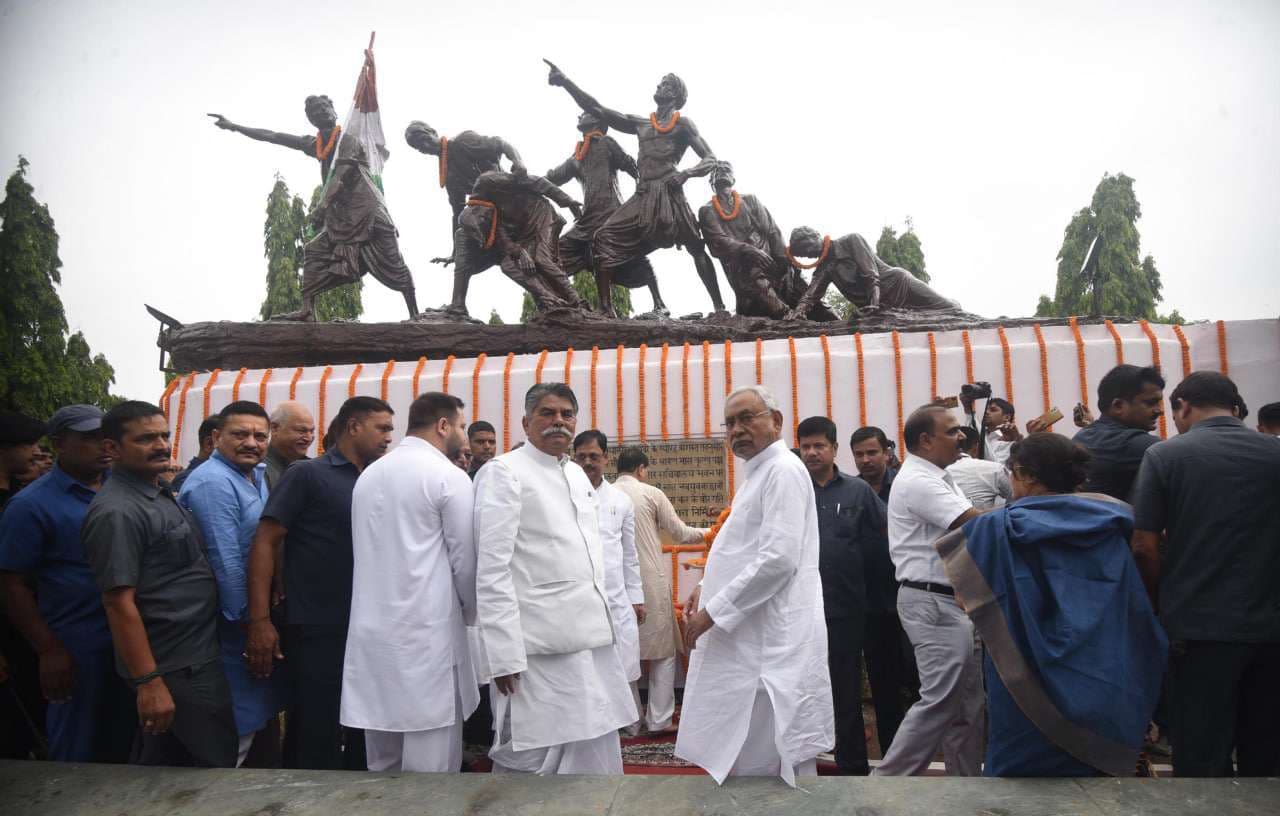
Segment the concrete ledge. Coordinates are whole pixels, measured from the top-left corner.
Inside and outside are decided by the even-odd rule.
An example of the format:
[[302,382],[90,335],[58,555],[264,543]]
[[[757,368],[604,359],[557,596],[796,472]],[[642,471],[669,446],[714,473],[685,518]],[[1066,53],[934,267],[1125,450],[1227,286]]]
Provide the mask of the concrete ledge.
[[0,761],[0,812],[8,816],[82,814],[97,816],[281,816],[292,813],[313,816],[442,816],[491,814],[577,816],[680,816],[702,814],[899,816],[930,814],[993,816],[1117,816],[1128,814],[1251,816],[1280,812],[1280,780],[1153,780],[1131,779],[1043,780],[919,778],[911,779],[821,778],[805,780],[797,791],[774,779],[736,779],[719,788],[706,776],[567,777],[548,778],[496,775],[405,775],[298,771],[204,770]]

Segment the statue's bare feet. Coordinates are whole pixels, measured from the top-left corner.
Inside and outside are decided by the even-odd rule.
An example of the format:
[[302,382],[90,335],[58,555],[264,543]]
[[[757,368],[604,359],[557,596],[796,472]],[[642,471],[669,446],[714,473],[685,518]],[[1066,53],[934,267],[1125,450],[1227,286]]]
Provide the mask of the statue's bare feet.
[[728,319],[732,316],[731,313],[722,307],[715,310],[708,315],[706,319],[711,320],[723,320]]

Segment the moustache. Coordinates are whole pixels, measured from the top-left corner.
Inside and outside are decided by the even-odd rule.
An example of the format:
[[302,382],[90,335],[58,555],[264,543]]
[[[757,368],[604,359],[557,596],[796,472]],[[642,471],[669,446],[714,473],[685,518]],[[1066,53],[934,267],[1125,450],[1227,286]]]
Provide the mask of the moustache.
[[542,437],[547,438],[556,435],[571,437],[571,434],[565,429],[561,427],[552,427],[542,431]]

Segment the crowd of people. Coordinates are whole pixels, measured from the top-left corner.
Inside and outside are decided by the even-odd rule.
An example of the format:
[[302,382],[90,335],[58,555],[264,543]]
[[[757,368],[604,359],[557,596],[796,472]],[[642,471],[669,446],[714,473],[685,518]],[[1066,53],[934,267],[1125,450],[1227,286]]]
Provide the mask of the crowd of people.
[[[1044,417],[1017,428],[1014,405],[977,386],[917,409],[904,422],[902,459],[882,429],[862,426],[848,437],[855,475],[835,466],[841,431],[824,415],[799,421],[791,449],[776,399],[761,385],[736,389],[724,401],[725,443],[745,465],[731,504],[711,530],[687,526],[652,480],[643,448],[616,449],[599,429],[579,429],[577,395],[562,382],[534,385],[523,400],[525,443],[500,454],[492,423],[463,423],[464,403],[454,395],[426,392],[409,405],[403,441],[391,446],[399,418],[385,401],[360,395],[344,402],[309,459],[318,428],[306,405],[234,401],[199,426],[199,453],[177,470],[163,411],[146,402],[63,407],[46,420],[0,413],[0,586],[3,608],[4,757],[165,765],[455,772],[475,764],[463,745],[484,744],[493,772],[622,774],[621,735],[675,733],[675,754],[722,782],[730,775],[807,776],[829,751],[840,774],[921,775],[940,753],[950,775],[1031,776],[1131,775],[1156,731],[1169,742],[1175,776],[1280,774],[1280,531],[1280,402],[1262,407],[1253,431],[1235,384],[1218,372],[1192,372],[1167,395],[1177,435],[1163,442],[1154,432],[1167,400],[1158,370],[1120,364],[1099,382],[1096,420],[1078,405],[1074,439],[1053,433]],[[673,602],[668,541],[709,546],[703,577],[681,607]],[[863,676],[868,680],[882,760],[869,762],[863,710]],[[688,659],[680,706],[676,689],[682,658]]]

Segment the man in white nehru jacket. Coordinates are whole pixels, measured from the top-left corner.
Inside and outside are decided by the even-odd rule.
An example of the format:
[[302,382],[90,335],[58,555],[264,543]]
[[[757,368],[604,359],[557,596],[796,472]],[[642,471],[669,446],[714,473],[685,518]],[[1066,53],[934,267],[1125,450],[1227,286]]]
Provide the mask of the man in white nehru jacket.
[[597,496],[582,468],[568,459],[579,407],[573,391],[564,383],[541,383],[526,394],[523,426],[529,443],[491,460],[476,476],[475,526],[477,541],[477,618],[491,682],[495,738],[490,754],[496,772],[528,772],[541,774],[622,774],[619,730],[638,719],[624,670],[615,647],[605,581],[605,565],[598,525]]
[[781,438],[783,417],[772,394],[761,386],[749,386],[730,393],[725,404],[725,431],[734,454],[745,461],[745,479],[734,498],[731,512],[709,553],[704,579],[686,603],[686,643],[691,650],[683,707],[675,754],[704,768],[719,783],[729,775],[779,775],[793,787],[797,776],[816,775],[816,756],[834,746],[834,716],[827,660],[827,637],[818,565],[819,538],[816,502],[811,479],[805,467]]

